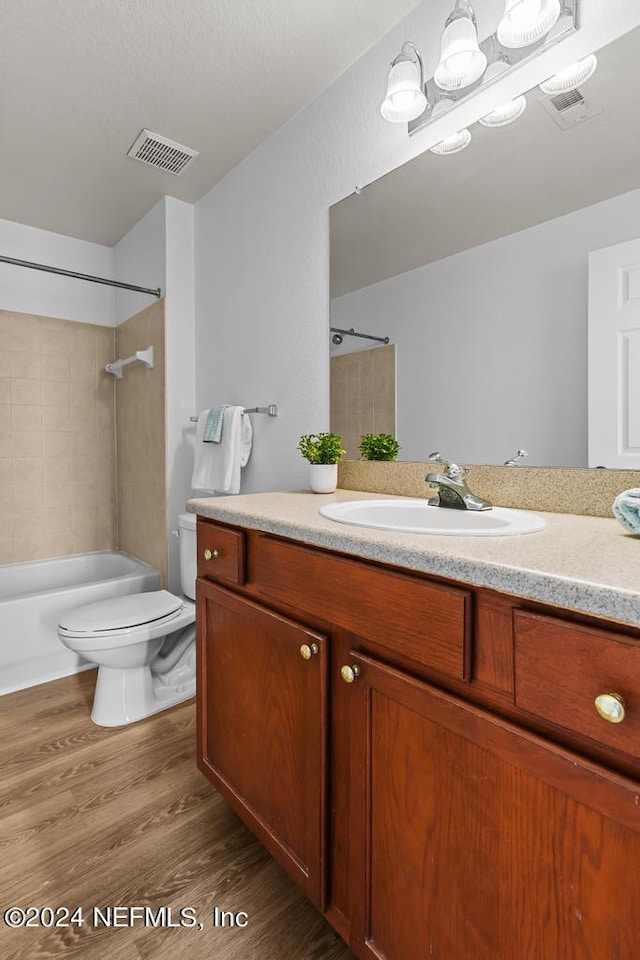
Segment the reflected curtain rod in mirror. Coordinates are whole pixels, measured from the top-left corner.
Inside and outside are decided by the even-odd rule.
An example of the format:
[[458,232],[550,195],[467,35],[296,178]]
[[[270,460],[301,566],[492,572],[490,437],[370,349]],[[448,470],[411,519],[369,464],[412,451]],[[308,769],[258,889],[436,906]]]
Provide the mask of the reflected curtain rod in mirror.
[[334,327],[330,327],[330,332],[334,334],[332,341],[335,345],[341,344],[343,340],[343,336],[348,336],[380,342],[387,344],[391,341],[388,336],[378,336],[356,332],[355,328],[345,329]]

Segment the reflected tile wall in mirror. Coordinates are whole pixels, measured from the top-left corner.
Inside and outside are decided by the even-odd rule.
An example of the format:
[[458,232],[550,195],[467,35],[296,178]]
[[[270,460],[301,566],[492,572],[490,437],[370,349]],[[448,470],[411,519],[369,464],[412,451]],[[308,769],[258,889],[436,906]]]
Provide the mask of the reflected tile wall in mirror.
[[359,456],[360,437],[366,433],[386,433],[396,436],[395,361],[395,345],[388,345],[355,351],[332,357],[330,363],[331,431],[342,437],[347,458],[356,460]]

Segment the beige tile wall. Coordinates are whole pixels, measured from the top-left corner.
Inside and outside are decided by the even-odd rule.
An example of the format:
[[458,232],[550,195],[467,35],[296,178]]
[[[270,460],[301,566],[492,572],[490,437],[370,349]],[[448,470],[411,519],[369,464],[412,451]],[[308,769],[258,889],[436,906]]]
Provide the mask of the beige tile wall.
[[134,363],[124,368],[123,377],[116,385],[116,433],[117,459],[118,541],[120,549],[151,564],[161,571],[164,586],[167,578],[167,549],[165,483],[165,358],[164,303],[161,299],[116,328],[116,356],[125,358],[152,344],[155,352],[153,369],[146,369],[142,363]]
[[0,563],[12,563],[116,547],[115,494],[114,387],[113,378],[102,369],[114,354],[114,328],[0,310]]
[[396,428],[395,395],[395,344],[332,357],[330,363],[331,431],[341,436],[349,459],[360,458],[359,447],[361,436],[366,433],[387,433],[395,436]]

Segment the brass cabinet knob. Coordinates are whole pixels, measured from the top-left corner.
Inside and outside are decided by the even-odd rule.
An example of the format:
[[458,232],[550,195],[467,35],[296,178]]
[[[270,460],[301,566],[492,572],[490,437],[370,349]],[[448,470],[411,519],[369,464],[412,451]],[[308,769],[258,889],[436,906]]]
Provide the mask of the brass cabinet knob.
[[625,709],[626,705],[622,696],[616,693],[605,693],[597,696],[594,701],[595,709],[601,718],[610,723],[616,724],[620,723],[625,719],[626,711]]
[[315,642],[310,645],[306,644],[301,645],[300,650],[300,654],[304,660],[310,660],[313,656],[318,654],[319,648]]
[[218,550],[211,550],[208,548],[204,550],[204,560],[209,561],[215,559],[219,556]]
[[355,679],[359,676],[360,672],[360,668],[356,665],[351,666],[349,665],[343,665],[341,668],[340,673],[343,680],[347,683],[353,683]]

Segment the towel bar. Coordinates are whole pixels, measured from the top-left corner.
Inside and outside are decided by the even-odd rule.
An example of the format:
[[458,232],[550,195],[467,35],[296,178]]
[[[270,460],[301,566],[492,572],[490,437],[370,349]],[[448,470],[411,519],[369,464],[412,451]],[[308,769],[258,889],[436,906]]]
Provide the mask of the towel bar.
[[[276,417],[278,414],[278,409],[276,404],[272,404],[264,407],[256,406],[257,407],[244,408],[244,413],[253,413],[266,414],[272,417]],[[195,416],[189,418],[191,423],[197,423],[199,417]]]

